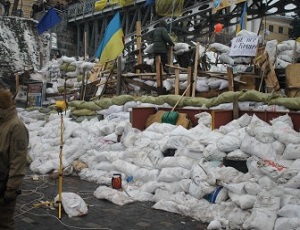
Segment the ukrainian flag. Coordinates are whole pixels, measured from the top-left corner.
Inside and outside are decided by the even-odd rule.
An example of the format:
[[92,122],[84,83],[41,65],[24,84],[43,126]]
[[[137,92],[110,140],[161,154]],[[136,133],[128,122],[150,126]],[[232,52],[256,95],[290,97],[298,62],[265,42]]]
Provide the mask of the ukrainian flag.
[[239,24],[237,25],[236,34],[241,31],[241,30],[246,29],[247,17],[247,0],[244,4],[243,10],[241,16]]
[[121,25],[120,14],[121,13],[117,12],[106,28],[103,38],[95,54],[95,56],[100,59],[99,60],[100,64],[104,64],[105,62],[113,60],[119,56],[122,52],[124,48],[124,36]]

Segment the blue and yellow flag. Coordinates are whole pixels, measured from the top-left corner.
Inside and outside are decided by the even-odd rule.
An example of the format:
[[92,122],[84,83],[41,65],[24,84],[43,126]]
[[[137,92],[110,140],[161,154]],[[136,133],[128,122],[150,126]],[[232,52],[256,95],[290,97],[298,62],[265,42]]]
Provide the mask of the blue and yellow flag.
[[100,59],[99,60],[100,64],[104,64],[106,62],[114,59],[118,57],[122,52],[124,48],[124,36],[121,25],[120,14],[121,13],[117,12],[106,28],[103,38],[95,54],[95,56]]
[[247,17],[247,0],[244,4],[243,10],[241,16],[239,24],[237,25],[236,34],[240,32],[241,30],[246,29]]
[[39,22],[36,27],[38,31],[39,34],[41,34],[54,26],[61,21],[61,18],[53,8],[50,8],[47,13],[43,16]]

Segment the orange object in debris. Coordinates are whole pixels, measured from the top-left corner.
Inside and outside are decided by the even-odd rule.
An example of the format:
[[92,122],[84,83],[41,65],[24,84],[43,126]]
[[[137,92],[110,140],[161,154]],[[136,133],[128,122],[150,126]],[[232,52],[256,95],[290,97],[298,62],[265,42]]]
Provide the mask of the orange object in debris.
[[122,178],[121,174],[113,174],[112,181],[111,180],[112,188],[117,189],[121,189],[122,187]]
[[223,28],[223,25],[221,23],[217,23],[214,28],[215,28],[214,31],[216,33],[221,32]]

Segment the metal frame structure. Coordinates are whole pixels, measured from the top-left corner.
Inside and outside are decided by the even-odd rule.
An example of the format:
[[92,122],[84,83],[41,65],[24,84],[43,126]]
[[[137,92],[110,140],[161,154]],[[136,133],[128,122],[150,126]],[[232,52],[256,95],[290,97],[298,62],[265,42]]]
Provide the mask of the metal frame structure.
[[[117,11],[120,11],[121,15],[122,25],[125,36],[125,49],[129,52],[134,50],[134,41],[136,40],[135,27],[137,21],[141,21],[142,31],[142,39],[147,40],[151,39],[151,35],[161,18],[165,19],[167,23],[172,24],[172,31],[174,31],[180,41],[185,42],[186,39],[192,40],[214,31],[213,28],[216,23],[221,22],[224,28],[237,24],[241,15],[243,3],[238,4],[230,7],[225,8],[213,13],[214,5],[212,0],[186,0],[184,4],[184,9],[180,17],[161,17],[155,13],[155,5],[145,7],[146,0],[135,0],[133,4],[122,8],[117,5],[110,6],[101,11],[95,11],[94,7],[96,0],[87,0],[68,7],[68,25],[77,27],[77,54],[83,53],[83,43],[88,46],[87,52],[89,56],[93,56],[105,31],[106,26]],[[247,20],[249,21],[271,15],[293,12],[300,9],[300,0],[287,0],[283,1],[277,0],[248,0]],[[84,34],[87,34],[85,42],[84,40]]]

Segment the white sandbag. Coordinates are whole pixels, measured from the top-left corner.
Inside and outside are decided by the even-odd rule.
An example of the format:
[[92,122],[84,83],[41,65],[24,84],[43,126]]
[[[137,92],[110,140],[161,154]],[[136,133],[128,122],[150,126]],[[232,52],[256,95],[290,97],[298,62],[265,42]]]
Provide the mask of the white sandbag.
[[276,182],[269,177],[270,176],[263,175],[259,180],[258,178],[258,183],[261,188],[261,189],[270,190],[276,187]]
[[226,134],[239,129],[241,128],[240,123],[239,124],[238,120],[233,120],[231,121],[225,125],[223,125],[219,127],[219,131],[224,134]]
[[286,123],[281,121],[275,122],[272,126],[274,137],[281,142],[286,145],[290,143],[299,144],[300,142],[300,133],[298,132],[297,132]]
[[228,189],[229,192],[232,192],[239,195],[242,195],[246,193],[244,189],[245,183],[247,182],[233,183],[227,183],[229,184],[221,182],[221,185],[227,189]]
[[119,136],[120,135],[122,135],[125,129],[125,127],[130,125],[130,123],[125,121],[119,121],[121,122],[117,124],[115,128],[115,134]]
[[204,170],[199,164],[195,164],[192,168],[190,172],[190,176],[192,181],[197,185],[199,185],[204,181],[206,181],[208,177],[207,176],[206,172]]
[[210,89],[219,89],[221,85],[221,83],[224,81],[221,79],[215,78],[212,78],[208,79],[207,83]]
[[255,195],[245,194],[237,194],[233,192],[229,191],[228,194],[229,198],[242,209],[245,210],[245,209],[249,209],[253,208],[254,204],[256,200],[256,196]]
[[298,217],[294,218],[280,217],[279,219],[278,217],[275,223],[274,230],[279,230],[296,229],[300,229],[300,219]]
[[277,57],[282,60],[286,62],[292,63],[293,59],[293,56],[291,56],[284,54],[279,54]]
[[203,181],[199,184],[198,185],[191,181],[188,192],[190,195],[198,199],[199,199],[211,193],[215,190],[215,186],[210,185],[210,184],[205,181]]
[[277,215],[281,217],[295,218],[294,217],[300,218],[300,205],[296,204],[287,204],[277,211]]
[[288,194],[285,194],[281,195],[281,206],[280,206],[281,208],[285,206],[286,205],[291,204],[296,205],[300,205],[300,199],[296,197],[293,195]]
[[208,82],[207,80],[197,80],[196,85],[196,91],[199,92],[205,92],[209,91],[209,87]]
[[288,62],[287,62],[281,59],[277,58],[275,64],[275,68],[278,69],[284,69],[289,65],[292,63]]
[[234,59],[229,56],[228,53],[222,53],[219,57],[220,62],[225,64],[234,65],[235,62]]
[[226,159],[233,160],[245,160],[250,157],[250,155],[244,152],[241,149],[237,149],[233,151],[228,153],[226,157]]
[[153,53],[153,44],[151,44],[147,46],[143,51],[145,53]]
[[163,187],[163,182],[152,181],[148,181],[150,182],[147,182],[141,185],[142,186],[138,189],[143,192],[154,193],[156,189],[161,187],[162,185]]
[[[83,199],[77,194],[70,192],[62,192],[61,202],[64,210],[68,215],[70,217],[82,216],[87,215],[88,211],[88,209],[87,205]],[[58,194],[54,200],[54,202],[58,202],[59,200],[59,196]]]
[[245,174],[232,167],[227,166],[229,167],[222,166],[224,167],[219,167],[215,168],[215,179],[223,182],[227,184],[235,183],[239,183],[248,181],[252,176],[249,173]]
[[127,195],[124,191],[120,190],[113,189],[106,186],[99,186],[94,192],[93,194],[96,198],[101,199],[105,199],[115,204],[122,206],[129,203],[133,203],[134,201],[132,198]]
[[93,161],[91,166],[89,168],[93,170],[100,170],[109,172],[113,170],[115,168],[111,165],[113,164],[109,161],[105,161],[97,162]]
[[278,44],[277,47],[277,52],[280,53],[283,51],[288,50],[292,50],[292,48],[288,43],[284,43],[282,42]]
[[219,90],[227,89],[229,84],[228,85],[228,80],[222,80],[220,86],[219,85]]
[[120,172],[122,172],[129,176],[134,174],[135,171],[139,169],[139,167],[135,165],[122,160],[116,160],[112,162],[112,167],[113,165],[114,169]]
[[283,153],[282,158],[285,159],[292,160],[299,159],[300,157],[300,143],[298,144],[288,143]]
[[230,47],[220,43],[213,43],[209,45],[209,50],[215,50],[222,53],[228,53],[230,51]]
[[258,183],[250,181],[248,183],[247,181],[244,185],[244,189],[246,192],[248,194],[256,196],[261,190],[261,188]]
[[62,62],[70,63],[75,62],[76,62],[76,58],[75,57],[71,57],[63,56],[61,58]]
[[200,112],[202,113],[195,114],[194,117],[198,119],[198,124],[203,124],[205,126],[210,128],[211,126],[212,117],[210,113],[206,112]]
[[114,143],[118,142],[118,135],[116,133],[113,133],[109,134],[103,137],[103,140],[109,142],[116,142]]
[[154,181],[156,180],[160,172],[158,169],[153,169],[139,168],[138,170],[134,171],[133,176],[134,179],[137,180],[145,182]]
[[230,152],[239,149],[241,142],[241,138],[240,140],[239,134],[237,131],[233,131],[229,133],[228,133],[222,137],[217,140],[216,144],[218,149],[222,152]]
[[158,181],[161,182],[174,182],[182,179],[186,179],[190,178],[190,170],[185,169],[180,167],[172,167],[170,168],[163,168],[160,173],[158,177]]
[[204,151],[203,153],[203,157],[204,155],[205,159],[210,160],[223,160],[223,159],[226,155],[226,153],[222,151],[221,152],[217,146],[217,144],[210,144],[206,146]]
[[294,160],[290,166],[290,168],[295,169],[300,169],[300,159],[296,159],[295,162]]
[[261,159],[257,161],[257,166],[260,171],[269,176],[269,177],[274,179],[280,177],[286,169],[286,166],[281,164],[280,164],[276,161],[265,159]]
[[187,157],[181,156],[183,157],[164,157],[160,162],[158,166],[158,169],[161,169],[167,167],[181,167],[189,170],[192,169],[193,166],[195,162],[193,159]]
[[243,228],[246,229],[268,230],[272,230],[275,224],[275,222],[277,218],[277,211],[279,210],[280,206],[280,198],[271,196],[270,195],[267,191],[262,191],[257,197],[251,214],[249,218],[247,218],[243,225]]
[[212,203],[219,204],[222,202],[226,201],[228,198],[228,189],[227,189],[222,186],[217,186],[214,190],[214,191],[209,194],[205,196],[205,200],[206,199],[210,202]]
[[[300,173],[297,173],[297,175],[296,175],[290,179],[289,179],[285,185],[286,187],[293,188],[299,188],[300,186]],[[296,171],[298,172],[298,170]]]
[[155,168],[157,168],[157,167],[159,163],[164,157],[162,152],[158,150],[154,149],[156,150],[153,149],[153,150],[149,152],[148,156]]
[[174,213],[181,214],[181,209],[185,210],[189,208],[183,205],[180,205],[175,202],[172,201],[160,200],[152,206],[152,208],[165,211]]
[[274,62],[276,55],[277,50],[276,45],[277,47],[278,41],[276,40],[270,40],[272,41],[267,41],[266,45],[265,50],[269,55],[269,56],[271,63],[275,63]]
[[222,226],[221,222],[217,220],[212,220],[214,221],[211,221],[207,227],[208,230],[222,230]]
[[173,149],[184,148],[186,146],[190,145],[194,140],[188,136],[181,136],[177,135],[179,136],[169,136],[169,137],[164,145],[162,146],[161,151],[164,152],[169,149]]
[[174,182],[169,183],[163,182],[160,183],[160,188],[168,191],[169,192],[175,194],[173,193],[184,192],[188,194],[191,181],[190,179],[182,179],[182,180]]
[[[186,150],[190,151],[188,152],[202,153],[204,151],[205,147],[204,145],[200,143],[196,140],[195,140],[189,144],[186,148]],[[189,155],[188,157],[190,157]]]
[[274,125],[278,122],[282,122],[289,126],[289,127],[294,128],[293,122],[291,118],[288,114],[284,114],[286,115],[280,116],[271,120],[270,122],[273,126]]
[[179,42],[175,44],[174,49],[176,51],[181,49],[188,50],[190,49],[190,45],[186,43]]
[[287,40],[283,41],[280,43],[288,45],[290,48],[291,49],[296,51],[294,52],[300,53],[300,43],[298,41],[294,40]]
[[246,153],[250,155],[253,155],[258,157],[262,159],[267,159],[274,160],[276,157],[276,152],[273,147],[272,144],[273,143],[263,143],[257,140],[256,138],[249,135],[245,135],[241,144],[240,149]]
[[160,123],[154,122],[156,123],[153,123],[145,129],[148,131],[158,132],[159,133],[166,134],[170,132],[176,128],[177,126],[167,123]]
[[124,158],[124,160],[139,167],[150,168],[154,168],[154,167],[151,161],[148,157],[139,157],[137,158]]
[[179,148],[179,149],[176,150],[174,156],[178,157],[179,156],[183,156],[188,157],[192,159],[197,160],[197,161],[203,158],[203,156],[202,151],[204,150],[204,146],[202,145],[198,145],[200,146],[199,151],[196,151],[198,152],[192,150]]

